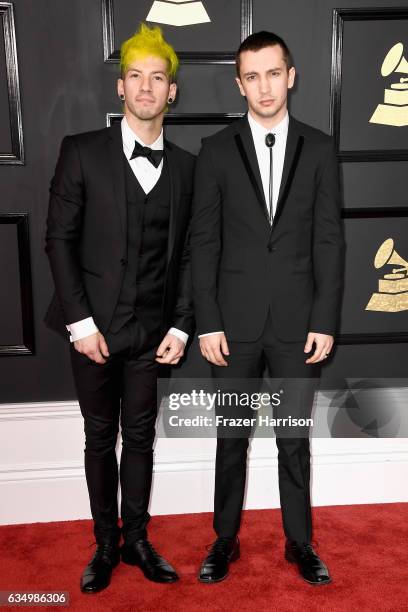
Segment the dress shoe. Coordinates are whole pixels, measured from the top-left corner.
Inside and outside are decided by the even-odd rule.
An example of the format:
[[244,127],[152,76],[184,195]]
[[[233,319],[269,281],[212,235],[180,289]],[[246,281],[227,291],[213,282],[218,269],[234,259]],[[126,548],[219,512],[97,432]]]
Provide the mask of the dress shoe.
[[171,583],[178,580],[178,575],[172,566],[162,557],[157,553],[150,542],[146,539],[140,539],[129,544],[124,544],[121,549],[122,560],[125,564],[138,566],[143,572],[146,578],[152,581],[162,583]]
[[100,591],[109,585],[113,569],[117,566],[120,560],[119,547],[109,544],[99,544],[93,557],[82,574],[80,586],[83,593],[95,593]]
[[240,558],[240,545],[238,537],[233,538],[217,538],[211,547],[209,553],[201,565],[199,576],[199,581],[207,583],[219,582],[225,579],[229,573],[229,564]]
[[296,563],[303,579],[309,583],[315,585],[320,585],[327,584],[331,582],[329,571],[326,565],[319,557],[314,550],[311,544],[307,543],[298,544],[297,542],[286,541],[285,550],[285,559],[291,563]]

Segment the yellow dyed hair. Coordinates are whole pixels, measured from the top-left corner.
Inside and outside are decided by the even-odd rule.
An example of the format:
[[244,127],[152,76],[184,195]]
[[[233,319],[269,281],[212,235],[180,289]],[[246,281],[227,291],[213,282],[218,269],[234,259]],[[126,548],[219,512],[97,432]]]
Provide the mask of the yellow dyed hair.
[[123,78],[129,66],[135,58],[143,58],[152,55],[166,60],[168,64],[168,74],[171,81],[174,81],[179,65],[179,60],[173,47],[164,39],[160,26],[149,27],[142,22],[137,32],[130,38],[122,43],[120,55],[120,64],[121,76]]

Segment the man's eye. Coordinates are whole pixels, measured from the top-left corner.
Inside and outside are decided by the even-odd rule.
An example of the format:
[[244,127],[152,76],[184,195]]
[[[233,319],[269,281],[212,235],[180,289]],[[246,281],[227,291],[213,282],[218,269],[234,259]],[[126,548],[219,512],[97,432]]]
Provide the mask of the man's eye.
[[157,75],[155,78],[156,78],[156,80],[162,81],[163,79],[163,77]]

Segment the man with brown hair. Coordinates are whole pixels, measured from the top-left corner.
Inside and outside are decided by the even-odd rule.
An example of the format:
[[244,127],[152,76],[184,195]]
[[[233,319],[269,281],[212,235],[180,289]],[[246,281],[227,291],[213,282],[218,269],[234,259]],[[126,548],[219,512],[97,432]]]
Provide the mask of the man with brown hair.
[[[332,139],[324,133],[297,120],[287,113],[287,93],[294,85],[295,71],[289,50],[282,38],[270,32],[260,32],[250,36],[241,44],[236,57],[238,87],[248,103],[248,115],[205,140],[197,161],[191,234],[193,293],[196,320],[202,354],[212,365],[213,376],[221,383],[223,376],[243,380],[261,378],[265,365],[273,378],[296,378],[304,416],[310,416],[313,400],[311,380],[319,377],[321,362],[331,354],[340,306],[344,242],[342,233],[337,161]],[[327,584],[330,580],[329,571],[311,546],[312,529],[310,499],[310,453],[308,437],[277,436],[279,484],[283,526],[286,537],[285,558],[296,563],[303,578],[313,584]],[[217,538],[201,567],[199,579],[207,583],[223,580],[228,574],[229,564],[240,555],[238,535],[245,488],[248,436],[236,437],[226,436],[217,439],[214,515],[214,526]]]

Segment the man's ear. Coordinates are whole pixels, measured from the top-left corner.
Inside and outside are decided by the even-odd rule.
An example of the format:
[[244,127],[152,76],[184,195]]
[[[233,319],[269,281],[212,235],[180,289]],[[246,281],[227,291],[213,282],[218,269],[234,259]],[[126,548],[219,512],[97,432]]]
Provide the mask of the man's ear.
[[246,97],[244,89],[243,89],[241,81],[239,77],[235,77],[235,80],[239,88],[240,92],[243,97]]
[[173,99],[173,102],[176,98],[177,92],[177,84],[175,83],[171,83],[169,89],[169,93],[168,97]]
[[293,67],[291,67],[288,72],[288,89],[289,89],[293,88],[296,74],[295,68]]
[[123,95],[124,95],[124,87],[123,80],[122,78],[118,78],[117,83],[117,92],[119,97]]

